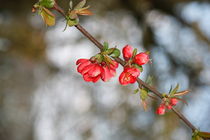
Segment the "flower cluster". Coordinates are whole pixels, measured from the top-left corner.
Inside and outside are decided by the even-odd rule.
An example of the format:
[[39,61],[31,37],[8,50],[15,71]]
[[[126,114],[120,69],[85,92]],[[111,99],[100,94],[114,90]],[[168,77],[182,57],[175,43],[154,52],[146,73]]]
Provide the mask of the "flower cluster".
[[165,100],[164,102],[160,104],[156,111],[157,114],[160,115],[164,115],[166,110],[166,109],[170,109],[168,110],[172,109],[172,107],[176,105],[178,102],[179,101],[175,98],[170,98],[169,101]]
[[95,60],[91,59],[80,59],[76,61],[77,66],[78,64],[77,71],[83,75],[83,79],[88,82],[96,82],[100,79],[101,79],[106,82],[107,81],[114,77],[116,73],[116,69],[118,68],[118,63],[115,61],[110,59],[109,62],[110,63],[104,62],[104,61],[100,63]]
[[[104,51],[94,56],[89,59],[79,59],[76,63],[78,66],[77,71],[83,75],[83,79],[88,82],[96,82],[100,79],[101,79],[105,82],[110,80],[110,79],[116,75],[116,70],[118,67],[118,63],[114,60],[113,60],[109,57],[119,57],[120,53],[118,49],[114,48],[108,48],[108,44],[105,43],[104,47]],[[123,56],[125,60],[126,64],[125,64],[123,72],[120,74],[119,79],[120,84],[123,85],[131,84],[136,82],[137,78],[142,70],[142,65],[146,64],[149,60],[149,56],[148,53],[144,53],[144,52],[137,54],[137,50],[128,45],[126,45],[123,49]]]
[[126,64],[122,73],[120,74],[119,79],[120,84],[123,85],[131,84],[136,82],[137,78],[142,70],[142,65],[147,64],[149,60],[149,56],[148,53],[142,52],[138,54],[136,54],[137,52],[137,50],[132,48],[130,45],[126,45],[123,49],[123,57],[126,62]]

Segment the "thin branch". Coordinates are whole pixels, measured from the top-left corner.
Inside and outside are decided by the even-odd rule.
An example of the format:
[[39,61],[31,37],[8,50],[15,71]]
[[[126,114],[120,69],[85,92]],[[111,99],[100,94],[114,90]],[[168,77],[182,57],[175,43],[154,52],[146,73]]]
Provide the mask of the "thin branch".
[[[103,47],[103,45],[99,42],[89,33],[79,24],[74,26],[76,27],[76,28],[91,41],[101,50]],[[189,127],[190,127],[193,132],[194,130],[195,132],[196,128],[183,114],[174,108],[172,109],[175,114]],[[162,99],[163,98],[161,93],[154,88],[147,84],[145,82],[138,78],[137,81],[140,87],[140,85],[141,85],[148,89],[152,92],[157,96]],[[122,59],[118,58],[115,58],[115,60],[123,66],[125,65],[125,63]]]
[[[101,50],[103,49],[103,45],[98,41],[87,31],[79,24],[74,26],[85,36]],[[174,108],[172,108],[173,112],[193,131],[197,130],[195,126],[180,112]],[[141,79],[137,78],[137,81],[139,85],[139,87],[143,86],[149,90],[161,99],[163,98],[162,94],[153,87],[151,87],[151,86],[147,84],[143,81]],[[114,58],[115,60],[116,61],[122,65],[123,67],[125,64],[125,63],[122,59],[118,58]],[[65,14],[63,10],[59,7],[59,9],[55,8],[55,10],[56,10],[60,13],[65,17]]]

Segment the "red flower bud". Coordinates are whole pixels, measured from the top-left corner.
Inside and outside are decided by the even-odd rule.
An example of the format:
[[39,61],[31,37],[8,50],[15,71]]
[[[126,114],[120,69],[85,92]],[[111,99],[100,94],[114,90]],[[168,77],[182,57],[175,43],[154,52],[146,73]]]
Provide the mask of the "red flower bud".
[[140,70],[136,68],[134,68],[126,67],[122,73],[121,74],[119,78],[119,81],[121,85],[125,85],[135,83],[137,79],[137,78],[140,74]]
[[170,105],[175,106],[178,102],[179,101],[175,98],[171,98],[170,101]]
[[164,115],[165,113],[166,106],[163,104],[162,104],[157,108],[156,113],[159,115]]
[[138,54],[134,57],[134,63],[139,64],[137,65],[142,65],[146,64],[149,60],[149,55],[146,53],[143,52]]
[[122,53],[123,51],[123,56],[126,61],[130,59],[132,57],[133,49],[131,46],[127,45],[123,48]]

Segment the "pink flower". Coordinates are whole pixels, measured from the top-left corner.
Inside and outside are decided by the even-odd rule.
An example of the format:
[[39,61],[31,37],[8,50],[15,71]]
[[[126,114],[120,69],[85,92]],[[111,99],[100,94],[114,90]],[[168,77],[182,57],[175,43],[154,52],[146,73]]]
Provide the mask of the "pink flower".
[[128,67],[124,68],[124,71],[120,74],[119,81],[121,85],[125,85],[135,83],[137,79],[137,78],[140,74],[140,70],[136,68],[133,68]]
[[149,59],[149,55],[146,53],[143,52],[138,54],[134,57],[134,63],[138,64],[139,65],[143,65],[147,63],[148,63]]
[[132,57],[133,49],[130,45],[127,45],[123,48],[122,53],[123,51],[123,56],[126,61],[130,59]]
[[166,108],[165,104],[159,104],[161,105],[157,108],[156,113],[159,115],[164,115],[165,113]]

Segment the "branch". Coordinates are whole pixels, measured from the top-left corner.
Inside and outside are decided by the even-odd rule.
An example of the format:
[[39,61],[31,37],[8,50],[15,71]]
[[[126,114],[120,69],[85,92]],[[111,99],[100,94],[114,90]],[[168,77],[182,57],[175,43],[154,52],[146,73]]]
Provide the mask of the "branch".
[[[91,41],[101,50],[103,49],[103,45],[99,42],[89,33],[79,24],[74,26],[85,36]],[[195,126],[180,112],[174,108],[172,108],[173,112],[193,131],[197,130]],[[149,85],[145,83],[145,82],[138,78],[137,81],[139,85],[139,86],[143,86],[152,92],[161,99],[163,98],[162,94],[153,87],[152,87]],[[122,65],[123,67],[125,64],[125,63],[122,59],[118,58],[114,58],[115,60],[116,61]]]
[[[97,40],[87,31],[79,24],[75,25],[75,27],[85,36],[94,44],[101,50],[103,49],[103,45]],[[173,112],[190,128],[193,132],[198,129],[183,115],[183,114],[174,108],[172,108]],[[162,94],[153,87],[151,87],[151,86],[147,84],[143,81],[141,79],[137,78],[137,81],[139,85],[139,87],[143,86],[149,90],[161,99],[163,98]],[[125,64],[125,62],[120,58],[114,58],[115,60],[116,61],[122,65],[123,67]],[[55,11],[56,10],[60,13],[65,17],[65,13],[60,9],[56,9],[55,7]]]

